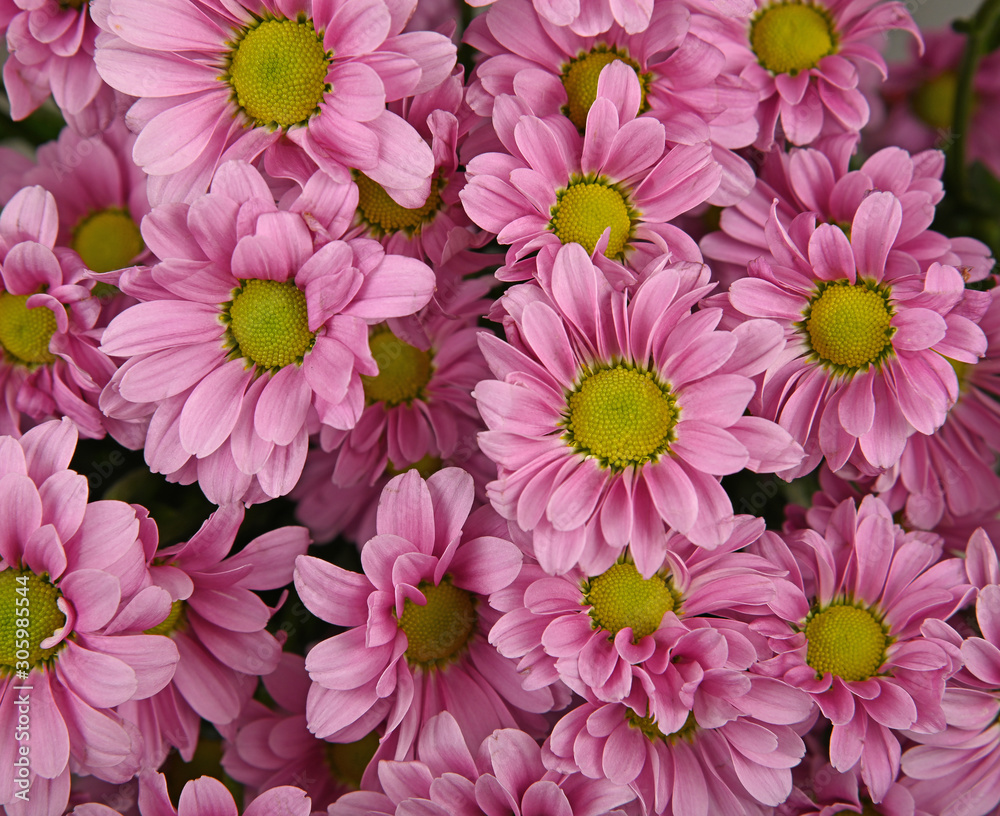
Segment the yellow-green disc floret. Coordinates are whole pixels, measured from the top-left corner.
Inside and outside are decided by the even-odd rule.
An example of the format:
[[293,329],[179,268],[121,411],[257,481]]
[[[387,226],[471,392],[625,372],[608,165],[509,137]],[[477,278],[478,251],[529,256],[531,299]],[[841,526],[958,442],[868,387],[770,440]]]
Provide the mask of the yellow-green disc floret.
[[752,21],[749,35],[752,48],[762,66],[774,74],[788,73],[794,76],[800,72],[815,67],[821,58],[836,52],[837,38],[832,19],[823,6],[793,1],[772,4],[761,10]]
[[646,89],[649,77],[640,72],[640,66],[625,53],[611,47],[597,45],[589,53],[582,53],[562,67],[561,80],[567,94],[567,104],[563,111],[581,132],[585,129],[587,116],[591,107],[596,99],[600,74],[604,67],[613,62],[620,61],[633,69],[640,81],[642,95],[639,112],[643,112],[647,107],[645,103]]
[[305,122],[317,111],[327,89],[326,79],[331,59],[324,49],[322,39],[315,29],[311,20],[266,19],[246,29],[232,46],[227,79],[232,88],[235,101],[257,125],[286,127]]
[[14,295],[0,290],[0,345],[12,361],[31,367],[54,362],[56,358],[49,350],[49,344],[53,335],[57,329],[56,317],[50,309],[44,306],[30,308],[25,304],[31,295]]
[[568,395],[565,419],[565,439],[575,450],[597,458],[603,466],[618,470],[652,461],[668,449],[678,417],[677,401],[667,386],[659,383],[652,373],[624,364],[587,373],[574,391]]
[[45,574],[40,576],[27,569],[8,568],[0,572],[0,678],[21,670],[28,671],[48,663],[65,643],[43,649],[41,644],[66,624],[66,617],[57,604],[62,595]]
[[130,265],[145,247],[138,226],[127,211],[121,208],[108,208],[90,214],[77,225],[72,233],[71,246],[80,256],[86,267],[94,272],[101,273],[122,269]]
[[430,381],[433,369],[431,352],[421,350],[397,338],[388,328],[380,327],[369,336],[370,350],[380,371],[376,376],[360,375],[368,403],[380,402],[390,407],[402,404],[409,404],[415,399],[423,399],[425,388]]
[[861,681],[872,677],[885,660],[886,649],[890,642],[883,624],[869,609],[851,605],[841,604],[813,612],[806,621],[804,631],[807,641],[807,662],[820,676],[829,671],[847,681]]
[[632,235],[632,211],[626,197],[618,187],[598,179],[590,180],[578,179],[570,182],[569,186],[557,192],[557,203],[552,207],[549,228],[564,244],[575,242],[581,244],[588,253],[592,254],[602,234],[610,228],[609,242],[604,254],[608,259],[622,256]]
[[245,280],[226,309],[226,316],[229,322],[229,333],[235,347],[234,356],[240,356],[262,369],[277,369],[290,364],[300,362],[315,340],[315,334],[309,331],[306,297],[292,282],[257,279]]
[[892,312],[888,299],[888,291],[878,287],[874,288],[862,283],[852,285],[845,281],[822,286],[807,308],[802,325],[809,339],[812,350],[821,361],[839,369],[852,372],[878,363],[893,351],[891,338],[895,330],[891,326]]
[[585,601],[592,606],[590,614],[595,626],[608,632],[612,637],[624,628],[631,628],[635,643],[656,631],[666,613],[674,609],[676,600],[667,579],[657,574],[648,579],[644,579],[632,563],[622,562],[614,565],[599,576],[591,578],[585,592]]
[[422,606],[406,599],[403,612],[399,619],[399,626],[407,637],[408,645],[405,655],[410,664],[426,667],[440,667],[448,664],[458,657],[465,648],[475,629],[477,621],[474,599],[469,592],[454,586],[447,576],[438,584],[422,581],[418,587],[426,599],[426,604]]

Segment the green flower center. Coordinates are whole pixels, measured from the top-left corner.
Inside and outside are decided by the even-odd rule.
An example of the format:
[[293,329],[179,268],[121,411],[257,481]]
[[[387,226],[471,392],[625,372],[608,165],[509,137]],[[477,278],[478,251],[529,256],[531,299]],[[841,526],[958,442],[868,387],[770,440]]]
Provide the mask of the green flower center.
[[232,86],[236,102],[257,125],[271,127],[286,127],[305,122],[316,112],[327,88],[326,79],[331,60],[324,49],[321,36],[317,33],[311,20],[268,19],[245,29],[232,48],[227,79]]
[[878,363],[892,351],[891,338],[895,330],[890,326],[892,315],[888,300],[888,289],[872,288],[864,284],[852,285],[846,282],[837,282],[823,287],[812,299],[805,313],[804,328],[808,336],[813,350],[820,360],[836,367],[853,371]]
[[325,752],[327,765],[332,775],[339,781],[354,790],[360,789],[363,775],[379,745],[379,735],[374,730],[357,741],[346,743],[327,743]]
[[358,215],[376,237],[380,237],[401,231],[410,236],[419,235],[424,225],[432,221],[442,204],[440,193],[441,182],[439,178],[432,179],[430,195],[420,208],[406,208],[394,201],[382,187],[361,172],[355,172],[355,179],[359,192]]
[[56,358],[49,350],[49,343],[57,328],[56,317],[50,309],[44,306],[28,308],[26,303],[31,295],[16,295],[0,291],[0,345],[15,362],[34,367],[35,366],[54,362]]
[[119,208],[109,208],[91,214],[82,220],[73,231],[70,245],[80,256],[87,268],[98,273],[109,272],[127,267],[145,248],[138,226],[126,210]]
[[668,450],[678,415],[676,401],[668,386],[660,384],[651,372],[640,370],[623,363],[616,366],[587,373],[578,387],[568,397],[564,439],[577,451],[597,458],[603,466],[619,471],[634,465],[641,466]]
[[410,664],[426,667],[441,667],[451,662],[464,648],[471,637],[477,622],[473,598],[470,593],[454,586],[446,576],[438,585],[422,581],[417,588],[425,595],[426,604],[421,606],[408,599],[404,602],[404,610],[399,619],[399,626],[407,636],[408,645],[405,655]]
[[633,69],[640,80],[641,94],[640,113],[645,109],[646,91],[649,77],[640,73],[640,66],[626,54],[618,52],[613,46],[597,45],[590,53],[582,53],[562,67],[561,79],[567,94],[568,102],[564,112],[581,132],[585,130],[587,115],[596,98],[600,73],[605,66],[615,61],[621,61]]
[[837,39],[832,20],[825,7],[793,1],[770,5],[761,11],[751,22],[750,35],[751,46],[761,65],[774,74],[788,73],[794,76],[801,71],[813,68],[821,58],[835,52]]
[[411,470],[416,470],[422,478],[427,479],[442,468],[443,462],[441,458],[430,454],[428,454],[411,464],[405,464],[398,466],[390,460],[387,461],[386,471],[386,475],[390,477],[396,476]]
[[665,578],[657,574],[645,580],[632,563],[617,563],[599,576],[590,579],[589,586],[585,588],[585,601],[592,606],[590,614],[595,626],[609,632],[611,638],[624,628],[632,628],[634,642],[638,642],[658,629],[665,613],[675,608],[675,598]]
[[654,742],[660,740],[671,745],[682,739],[690,742],[698,729],[698,725],[693,712],[689,712],[686,720],[680,729],[667,735],[663,734],[652,716],[640,716],[630,708],[625,715],[629,727],[636,728],[642,732],[649,740]]
[[41,643],[66,624],[66,617],[56,604],[62,593],[45,577],[37,575],[29,570],[8,568],[0,573],[0,676],[9,675],[19,670],[29,671],[49,661],[62,648],[64,642],[47,649],[41,649]]
[[883,624],[868,609],[841,604],[831,606],[821,611],[814,611],[807,620],[804,630],[807,641],[807,653],[806,662],[821,676],[828,671],[847,681],[861,681],[872,677],[885,659],[885,651],[889,641]]
[[946,131],[951,128],[958,86],[957,74],[953,71],[946,71],[925,83],[915,91],[911,99],[911,103],[914,113],[927,124],[936,129]]
[[390,407],[402,404],[409,404],[415,399],[423,398],[424,390],[430,380],[432,372],[432,355],[430,351],[423,351],[399,339],[388,329],[383,327],[369,337],[369,344],[372,355],[378,365],[379,373],[374,376],[361,375],[365,396],[369,403],[381,402]]
[[187,626],[185,611],[185,602],[182,600],[174,600],[171,605],[170,610],[166,618],[159,624],[149,629],[145,630],[144,634],[151,635],[158,635],[171,636],[177,631],[182,631],[186,630]]
[[243,282],[230,304],[226,307],[231,337],[236,347],[233,355],[243,357],[262,369],[277,369],[292,363],[301,363],[303,357],[315,341],[315,334],[309,331],[306,298],[293,282],[281,282],[272,280],[252,279]]
[[609,259],[621,256],[631,236],[632,226],[631,209],[624,194],[615,186],[601,180],[573,179],[568,186],[557,192],[557,202],[552,208],[549,229],[557,235],[563,244],[574,242],[581,244],[591,255],[604,231],[610,227],[610,235],[605,254]]

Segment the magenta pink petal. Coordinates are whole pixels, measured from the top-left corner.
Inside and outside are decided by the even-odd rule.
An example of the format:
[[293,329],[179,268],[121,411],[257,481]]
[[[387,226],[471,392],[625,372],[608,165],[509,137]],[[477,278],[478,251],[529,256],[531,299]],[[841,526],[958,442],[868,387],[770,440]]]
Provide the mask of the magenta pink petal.
[[188,396],[180,415],[180,440],[186,451],[197,456],[206,456],[216,450],[226,439],[232,431],[238,418],[243,395],[253,377],[254,371],[246,368],[244,359],[230,360],[203,379]]

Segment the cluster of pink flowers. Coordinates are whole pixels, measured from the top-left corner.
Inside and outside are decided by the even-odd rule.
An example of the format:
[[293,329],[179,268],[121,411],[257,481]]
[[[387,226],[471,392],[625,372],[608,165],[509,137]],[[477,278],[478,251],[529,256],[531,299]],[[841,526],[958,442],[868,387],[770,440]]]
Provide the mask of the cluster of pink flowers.
[[[419,0],[25,0],[0,0],[9,111],[21,121],[52,96],[66,126],[31,157],[0,146],[0,806],[12,816],[480,816],[832,816],[986,816],[1000,809],[1000,323],[991,247],[949,222],[943,140],[957,108],[975,124],[967,155],[995,169],[996,54],[966,77],[959,34],[924,37],[899,0]],[[918,53],[897,71],[878,50],[888,30],[908,32]]]

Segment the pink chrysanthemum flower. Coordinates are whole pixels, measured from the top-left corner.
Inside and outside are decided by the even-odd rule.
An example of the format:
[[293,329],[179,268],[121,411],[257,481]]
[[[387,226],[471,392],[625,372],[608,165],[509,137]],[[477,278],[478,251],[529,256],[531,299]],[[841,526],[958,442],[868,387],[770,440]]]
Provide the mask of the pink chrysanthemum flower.
[[907,750],[902,757],[903,772],[910,778],[906,784],[920,805],[935,814],[979,816],[995,813],[1000,801],[1000,592],[997,550],[981,528],[969,539],[965,562],[968,578],[979,590],[975,609],[978,633],[963,640],[959,634],[942,624],[937,625],[939,633],[961,650],[964,664],[946,688],[943,704],[947,726],[943,732],[932,734],[909,732],[906,736],[922,745]]
[[457,281],[443,299],[436,299],[411,320],[397,320],[371,326],[368,337],[369,350],[378,368],[377,376],[361,376],[366,406],[353,429],[343,431],[324,426],[319,437],[322,449],[336,453],[337,461],[331,478],[343,488],[361,482],[372,483],[388,470],[398,473],[418,463],[426,468],[442,460],[453,458],[483,426],[471,393],[474,385],[490,373],[477,344],[478,318],[488,310],[489,302],[482,298],[490,282],[484,278],[473,281]]
[[[535,12],[556,27],[565,27],[571,32],[579,36],[593,36],[606,31],[616,24],[631,34],[641,33],[650,25],[655,3],[650,0],[532,0]],[[494,0],[468,0],[469,5],[476,7],[490,5]]]
[[85,437],[102,438],[108,423],[97,408],[100,392],[115,371],[115,364],[98,349],[99,333],[93,331],[102,308],[77,257],[56,247],[59,219],[53,195],[39,186],[24,188],[7,203],[0,218],[0,433],[18,435],[24,426],[60,416],[70,417]]
[[111,123],[116,110],[115,92],[103,82],[94,63],[95,42],[99,29],[91,18],[89,3],[83,2],[61,2],[57,0],[8,0],[14,14],[9,21],[0,19],[0,31],[5,30],[8,55],[3,67],[3,85],[10,102],[10,116],[16,120],[23,119],[34,111],[51,95],[68,123],[81,133],[97,133]]
[[129,158],[135,138],[121,121],[116,121],[109,129],[95,136],[84,138],[68,128],[62,131],[57,141],[41,145],[37,151],[37,165],[23,174],[23,184],[41,185],[53,195],[58,208],[59,226],[56,242],[59,246],[74,249],[87,269],[96,273],[107,273],[148,261],[151,257],[142,239],[138,223],[150,210],[146,195],[146,176]]
[[221,158],[252,160],[292,141],[322,168],[335,176],[350,167],[364,172],[405,206],[420,207],[428,197],[433,166],[432,153],[418,133],[398,115],[386,109],[385,103],[423,92],[443,82],[454,66],[455,46],[443,35],[430,32],[400,33],[416,1],[389,4],[383,0],[342,0],[304,5],[282,0],[227,2],[220,0],[168,0],[160,4],[153,24],[145,0],[98,0],[92,9],[96,21],[108,32],[98,38],[97,69],[111,86],[141,99],[129,111],[129,123],[139,132],[132,158],[151,176],[151,198],[158,203],[167,200],[191,200],[205,191]]
[[[0,802],[11,816],[59,816],[68,798],[70,770],[119,783],[129,780],[139,767],[142,740],[135,728],[123,722],[113,709],[124,702],[152,696],[170,681],[179,652],[168,639],[143,632],[146,623],[166,613],[170,595],[149,583],[135,509],[121,501],[88,502],[87,478],[67,469],[76,445],[77,429],[68,419],[36,426],[19,439],[0,436],[0,718],[8,737],[0,742]],[[13,772],[26,744],[31,749],[25,773]],[[14,733],[19,721],[25,724],[23,738]]]
[[761,257],[748,266],[749,277],[732,282],[727,299],[741,316],[776,319],[783,325],[787,342],[784,353],[766,372],[755,413],[775,420],[805,447],[806,459],[783,475],[794,476],[812,471],[823,456],[834,471],[850,460],[854,466],[871,474],[896,464],[911,433],[933,434],[941,425],[958,397],[958,381],[950,360],[974,364],[986,351],[986,338],[977,324],[989,300],[982,292],[967,292],[959,270],[936,262],[923,274],[909,261],[890,251],[903,223],[901,200],[889,192],[873,192],[862,201],[847,232],[834,224],[817,225],[811,212],[794,218],[787,231],[773,210],[765,228],[773,263]]
[[[666,541],[665,523],[700,546],[716,547],[728,538],[735,524],[731,502],[717,477],[749,467],[760,472],[784,469],[798,462],[802,453],[786,432],[769,422],[743,415],[754,389],[751,378],[781,351],[780,328],[768,321],[749,321],[734,332],[716,331],[720,310],[689,311],[711,288],[707,267],[691,264],[653,269],[631,297],[614,289],[577,244],[562,246],[551,262],[540,256],[539,263],[547,293],[532,283],[513,288],[502,299],[510,345],[490,334],[481,334],[481,345],[496,378],[477,384],[475,395],[489,430],[480,436],[480,446],[499,466],[498,480],[489,486],[491,499],[498,512],[533,534],[535,554],[545,571],[560,575],[578,564],[587,572],[598,575],[629,543],[649,567]],[[589,546],[588,540],[605,542],[606,546]]]
[[800,146],[814,142],[823,132],[860,131],[869,120],[869,105],[859,85],[859,70],[875,69],[884,80],[887,72],[886,63],[871,41],[894,29],[908,31],[921,43],[919,30],[902,2],[831,0],[804,2],[797,0],[753,0],[749,15],[723,16],[714,2],[699,0],[695,7],[707,13],[700,18],[707,38],[728,55],[728,66],[760,91],[758,148],[767,149],[774,141],[778,124],[788,140]]
[[845,814],[892,816],[932,816],[922,809],[915,809],[913,796],[900,781],[894,782],[877,807],[872,802],[861,780],[857,767],[842,773],[825,761],[824,752],[818,746],[816,737],[812,735],[806,737],[807,755],[802,763],[793,770],[795,785],[788,799],[776,809],[775,816],[839,816]]
[[558,700],[550,690],[523,691],[513,662],[500,656],[486,640],[495,615],[484,597],[507,586],[519,572],[522,556],[515,546],[499,536],[504,524],[486,507],[469,517],[473,499],[472,477],[457,469],[446,469],[423,480],[415,470],[394,478],[383,492],[379,508],[378,534],[362,548],[363,576],[305,555],[296,559],[295,586],[305,605],[322,619],[348,630],[313,646],[305,661],[313,683],[306,706],[309,727],[317,736],[345,743],[361,738],[386,719],[385,737],[397,739],[395,758],[404,759],[421,727],[435,714],[446,708],[457,716],[468,741],[477,743],[497,727],[515,727],[520,719],[552,710]]
[[181,656],[170,685],[149,699],[119,706],[119,714],[138,725],[145,738],[145,767],[160,767],[171,745],[189,762],[197,745],[201,717],[219,726],[235,720],[255,688],[257,676],[269,674],[277,667],[282,645],[265,628],[273,612],[252,590],[276,589],[291,583],[294,558],[306,552],[309,541],[305,528],[289,526],[275,529],[252,540],[237,554],[228,556],[244,516],[242,505],[229,505],[216,511],[188,541],[159,550],[156,525],[146,519],[142,536],[152,582],[171,594],[171,610],[146,631],[171,638]]
[[507,153],[482,153],[468,162],[468,183],[460,195],[472,220],[498,236],[499,243],[509,245],[505,266],[496,272],[501,280],[530,280],[534,270],[533,254],[543,247],[579,243],[600,267],[626,284],[635,281],[634,271],[667,252],[676,260],[701,262],[701,255],[693,241],[679,229],[666,222],[708,199],[720,184],[721,169],[712,158],[710,144],[680,145],[667,150],[663,125],[649,117],[636,118],[641,98],[640,80],[627,64],[617,60],[601,72],[595,99],[587,115],[584,135],[562,114],[537,118],[518,97],[502,96],[495,101],[494,126]]
[[389,253],[406,255],[427,261],[436,269],[460,276],[479,271],[489,263],[489,257],[473,251],[487,243],[491,236],[475,227],[463,208],[459,196],[466,177],[459,169],[458,150],[475,118],[464,103],[463,72],[457,67],[452,75],[433,89],[389,105],[387,109],[401,115],[431,147],[434,163],[430,194],[422,205],[410,209],[396,203],[379,184],[360,171],[353,174],[358,197],[353,229],[347,236],[365,235],[379,239]]
[[[186,783],[181,791],[176,809],[171,803],[164,774],[147,772],[140,776],[139,812],[141,816],[239,816],[240,812],[230,792],[222,782],[212,777],[203,776]],[[283,786],[270,789],[257,798],[242,811],[243,816],[311,816],[311,800],[303,790],[295,787]],[[77,806],[72,816],[123,816],[114,810],[101,804],[86,804]]]
[[537,116],[564,113],[583,133],[588,113],[596,97],[601,72],[610,62],[623,62],[638,75],[640,86],[639,113],[656,119],[664,125],[667,144],[711,143],[713,157],[722,167],[722,182],[709,199],[711,204],[728,205],[743,199],[755,181],[750,166],[730,150],[750,145],[757,136],[757,93],[745,82],[725,69],[726,56],[719,48],[690,31],[690,12],[680,4],[654,3],[650,26],[642,33],[630,34],[617,24],[598,36],[580,36],[551,24],[533,10],[529,0],[501,0],[471,23],[464,40],[486,56],[477,66],[468,94],[470,104],[479,116],[492,117],[494,97],[503,94],[519,96]]
[[638,702],[601,704],[590,699],[568,713],[557,723],[542,750],[546,767],[564,773],[580,772],[591,779],[605,779],[628,786],[636,792],[645,812],[675,816],[709,816],[722,813],[769,816],[772,807],[784,801],[792,789],[791,769],[798,764],[806,749],[793,726],[808,718],[812,707],[806,695],[759,681],[767,678],[755,677],[723,704],[694,711],[677,731],[663,733],[653,716],[637,713]]
[[417,760],[402,762],[383,761],[378,765],[379,783],[385,793],[366,791],[345,794],[329,808],[329,816],[394,816],[401,813],[419,813],[425,816],[478,816],[485,813],[514,813],[520,816],[625,816],[625,812],[616,808],[636,798],[631,790],[603,779],[589,779],[579,774],[564,775],[544,768],[538,743],[526,733],[513,729],[499,729],[485,739],[475,756],[469,749],[462,731],[453,715],[446,711],[432,717],[421,730]]
[[823,531],[807,530],[789,536],[786,544],[774,533],[766,533],[751,549],[787,569],[798,590],[771,604],[778,618],[755,620],[750,627],[768,636],[777,656],[754,669],[811,694],[831,724],[830,761],[837,770],[846,771],[860,762],[861,775],[876,803],[885,796],[899,770],[900,746],[894,731],[909,729],[928,734],[945,728],[942,700],[946,681],[962,663],[957,649],[940,638],[921,633],[928,621],[944,620],[963,605],[971,592],[961,559],[941,559],[941,547],[932,535],[905,532],[893,523],[889,509],[879,499],[868,495],[858,508],[851,499],[838,505]]
[[966,280],[983,280],[994,264],[986,245],[969,237],[951,239],[928,228],[934,219],[936,206],[945,195],[942,180],[944,154],[936,150],[911,155],[894,146],[874,153],[857,170],[850,170],[850,161],[858,138],[853,134],[825,139],[820,149],[775,150],[767,154],[753,190],[745,200],[721,213],[718,230],[701,239],[701,249],[713,263],[713,273],[726,284],[745,275],[748,263],[761,256],[773,263],[766,226],[776,200],[775,213],[787,231],[796,216],[811,211],[820,222],[848,227],[852,223],[862,202],[873,191],[892,192],[900,201],[902,222],[891,246],[895,264],[914,263],[925,272],[934,261],[960,268]]
[[[877,145],[895,144],[912,151],[944,146],[954,138],[953,115],[961,57],[968,41],[967,35],[955,31],[950,28],[925,33],[926,47],[922,54],[913,53],[906,63],[892,65],[889,77],[882,89],[882,95],[888,108],[886,119],[876,130],[866,135],[866,139]],[[994,52],[983,55],[973,82],[972,114],[965,138],[967,160],[981,160],[995,174],[1000,175],[1000,155],[994,135],[1000,127],[1000,54]]]
[[764,521],[743,516],[732,538],[712,552],[699,548],[677,535],[668,540],[666,554],[643,569],[624,556],[599,575],[588,575],[578,568],[558,577],[547,576],[538,566],[526,561],[516,582],[490,601],[504,613],[491,630],[490,639],[506,657],[517,658],[525,687],[533,688],[560,680],[576,692],[604,702],[623,702],[637,684],[648,694],[651,715],[667,732],[682,728],[689,713],[700,703],[700,687],[739,687],[741,672],[757,661],[756,649],[740,624],[722,618],[736,607],[746,616],[775,597],[775,578],[783,573],[756,556],[736,552],[762,533]]
[[413,313],[426,304],[434,288],[434,272],[417,260],[387,254],[373,239],[333,240],[316,247],[309,226],[317,212],[304,219],[302,212],[310,210],[309,184],[290,211],[278,210],[261,175],[246,163],[232,161],[220,168],[210,192],[191,205],[177,203],[157,208],[144,220],[144,238],[161,262],[151,269],[135,268],[121,277],[121,289],[143,301],[118,315],[104,332],[102,349],[126,360],[102,396],[102,408],[113,417],[150,417],[144,450],[149,468],[183,482],[198,480],[207,497],[219,504],[285,495],[301,474],[309,433],[318,423],[349,430],[362,414],[364,398],[361,376],[378,374],[366,341],[369,324]]

